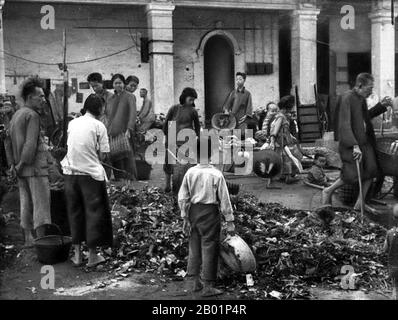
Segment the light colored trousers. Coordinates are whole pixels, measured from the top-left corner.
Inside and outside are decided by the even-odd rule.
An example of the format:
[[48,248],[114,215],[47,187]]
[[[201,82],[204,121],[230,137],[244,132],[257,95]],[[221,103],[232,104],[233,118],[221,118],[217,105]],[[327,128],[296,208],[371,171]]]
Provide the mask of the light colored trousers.
[[35,229],[42,225],[51,223],[50,193],[49,180],[47,176],[35,176],[31,177],[18,177],[19,190],[20,196],[20,210],[21,226],[23,229],[30,230]]

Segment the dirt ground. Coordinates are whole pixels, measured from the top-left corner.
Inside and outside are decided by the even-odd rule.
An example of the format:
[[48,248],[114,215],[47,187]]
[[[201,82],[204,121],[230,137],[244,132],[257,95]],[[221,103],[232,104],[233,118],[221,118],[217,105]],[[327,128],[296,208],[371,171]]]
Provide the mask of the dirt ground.
[[[18,193],[16,191],[7,195],[2,204],[3,212],[8,218],[8,223],[0,231],[1,237],[0,242],[8,247],[6,258],[0,261],[0,299],[9,299],[13,300],[26,299],[38,300],[45,299],[149,299],[161,300],[166,299],[174,300],[197,299],[202,298],[190,292],[189,285],[186,281],[174,281],[166,277],[151,273],[134,272],[125,277],[118,277],[113,273],[104,272],[100,268],[89,272],[83,268],[76,268],[69,262],[54,265],[55,275],[55,289],[41,289],[41,280],[43,276],[41,272],[42,265],[38,261],[34,249],[22,249],[23,238],[19,225]],[[279,202],[288,207],[306,210],[314,208],[320,204],[320,191],[306,186],[301,183],[287,186],[282,184],[283,190],[269,190],[265,188],[265,181],[254,176],[246,177],[239,177],[228,174],[228,180],[241,185],[241,190],[253,193],[262,201],[273,202]],[[347,291],[336,289],[336,287],[324,286],[326,287],[312,287],[311,291],[314,299],[373,300],[388,300],[391,293],[387,290],[383,291]],[[135,187],[140,188],[146,185],[163,186],[164,180],[160,167],[155,167],[152,173],[150,182],[135,182]],[[216,299],[237,299],[244,298],[240,292],[228,291]],[[385,201],[392,205],[394,200],[390,197]],[[383,211],[388,212],[388,207],[384,207]],[[387,215],[384,222],[388,223]],[[244,275],[241,282],[245,281]],[[330,173],[332,176],[337,173]]]

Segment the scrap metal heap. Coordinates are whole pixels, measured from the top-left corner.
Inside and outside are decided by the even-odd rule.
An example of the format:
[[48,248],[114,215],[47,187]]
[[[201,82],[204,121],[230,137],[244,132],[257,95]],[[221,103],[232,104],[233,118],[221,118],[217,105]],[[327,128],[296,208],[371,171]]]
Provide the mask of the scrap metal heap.
[[[314,212],[292,210],[285,208],[279,204],[261,203],[253,196],[246,194],[240,194],[231,198],[235,211],[236,232],[251,246],[257,260],[257,270],[254,276],[255,286],[247,286],[243,275],[236,274],[222,266],[220,284],[228,291],[233,292],[243,299],[264,298],[292,299],[297,298],[309,298],[311,285],[329,285],[339,287],[341,282],[341,269],[345,264],[354,267],[358,288],[365,290],[381,290],[387,287],[386,255],[381,253],[386,230],[382,227],[365,219],[363,224],[356,217],[356,213],[349,211],[336,212],[333,221],[327,224]],[[110,267],[121,273],[127,274],[136,270],[151,272],[157,272],[174,280],[182,280],[187,261],[188,250],[187,239],[182,232],[182,221],[175,197],[162,191],[158,188],[147,187],[142,190],[114,187],[109,190],[113,213],[113,220],[116,244]]]

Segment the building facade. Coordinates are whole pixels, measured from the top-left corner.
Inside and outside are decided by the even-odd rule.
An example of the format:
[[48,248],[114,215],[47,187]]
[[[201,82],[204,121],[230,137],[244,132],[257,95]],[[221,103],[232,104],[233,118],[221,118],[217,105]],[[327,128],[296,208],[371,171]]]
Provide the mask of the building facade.
[[[395,55],[397,50],[395,26],[391,24],[391,0],[363,1],[351,0],[354,11],[354,28],[342,28],[342,19],[348,15],[341,10],[348,1],[294,0],[156,0],[54,0],[45,2],[37,0],[1,0],[0,46],[0,92],[17,95],[20,84],[27,76],[37,74],[48,80],[52,92],[61,86],[62,75],[58,65],[63,59],[63,29],[67,32],[66,47],[71,91],[69,101],[70,111],[78,111],[90,90],[85,82],[88,74],[96,71],[102,73],[105,79],[110,79],[112,74],[137,75],[140,79],[140,86],[149,90],[157,113],[164,112],[177,101],[183,87],[192,86],[198,91],[197,107],[204,122],[220,110],[227,95],[234,87],[234,72],[249,71],[246,87],[252,92],[254,108],[264,106],[270,101],[278,101],[281,95],[292,93],[297,84],[301,103],[314,102],[314,84],[318,84],[319,92],[333,96],[349,88],[356,73],[370,70],[376,78],[375,91],[378,96],[395,95]],[[54,28],[45,29],[50,25],[53,12]],[[49,15],[48,5],[54,9]]]

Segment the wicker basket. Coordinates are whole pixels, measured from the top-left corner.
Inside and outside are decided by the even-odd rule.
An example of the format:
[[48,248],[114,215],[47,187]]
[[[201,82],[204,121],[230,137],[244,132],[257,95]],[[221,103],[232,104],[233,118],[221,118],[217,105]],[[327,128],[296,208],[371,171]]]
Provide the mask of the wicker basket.
[[398,176],[398,154],[392,154],[390,151],[391,144],[398,140],[390,137],[381,137],[377,139],[376,146],[376,152],[378,159],[381,171],[382,171],[383,175],[390,176]]

